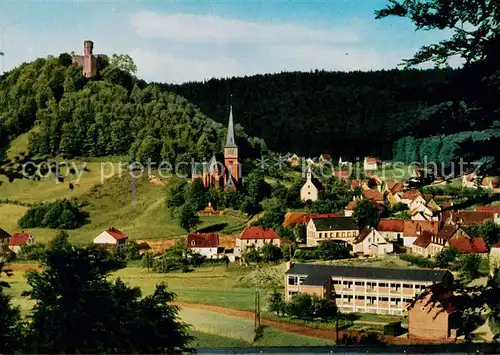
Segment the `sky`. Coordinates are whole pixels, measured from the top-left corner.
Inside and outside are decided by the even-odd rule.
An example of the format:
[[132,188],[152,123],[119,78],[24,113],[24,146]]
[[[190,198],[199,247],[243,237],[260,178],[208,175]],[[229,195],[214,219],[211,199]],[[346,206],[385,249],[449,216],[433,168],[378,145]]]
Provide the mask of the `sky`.
[[[374,11],[386,6],[387,0],[280,1],[276,0],[258,1],[158,1],[96,1],[0,0],[0,52],[4,52],[0,72],[9,70],[25,62],[49,55],[58,55],[63,52],[83,53],[83,41],[89,39],[94,41],[94,54],[130,54],[138,68],[137,76],[148,81],[178,83],[224,77],[241,76],[285,71],[336,70],[342,71],[388,69],[395,68],[405,58],[409,58],[423,45],[430,44],[448,37],[448,33],[441,31],[416,31],[410,20],[397,18],[375,20]],[[456,59],[451,65],[458,65]]]

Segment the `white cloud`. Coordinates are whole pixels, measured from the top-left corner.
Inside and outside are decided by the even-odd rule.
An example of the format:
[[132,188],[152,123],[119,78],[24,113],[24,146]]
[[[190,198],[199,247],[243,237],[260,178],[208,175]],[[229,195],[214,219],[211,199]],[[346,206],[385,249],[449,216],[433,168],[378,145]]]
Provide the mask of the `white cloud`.
[[207,59],[200,59],[163,54],[153,50],[142,48],[136,48],[129,53],[137,65],[140,77],[149,81],[163,81],[177,83],[188,81],[198,81],[215,77],[220,77],[235,76],[241,74],[244,70],[235,59],[224,56],[218,56]]
[[297,43],[312,42],[335,43],[349,43],[358,42],[360,38],[357,30],[351,26],[338,26],[325,31],[318,30],[286,23],[280,24],[270,24],[222,18],[218,16],[208,15],[180,14],[166,14],[162,15],[152,12],[139,12],[132,17],[132,25],[140,36],[147,38],[158,38],[178,42],[199,42],[225,44],[232,43]]

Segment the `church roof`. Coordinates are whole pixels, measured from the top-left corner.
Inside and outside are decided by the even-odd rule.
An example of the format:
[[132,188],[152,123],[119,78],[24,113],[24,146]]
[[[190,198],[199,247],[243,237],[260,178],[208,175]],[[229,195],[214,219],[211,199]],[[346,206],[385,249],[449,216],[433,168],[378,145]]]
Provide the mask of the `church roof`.
[[231,104],[230,110],[229,121],[228,125],[226,141],[225,148],[237,148],[235,141],[235,137],[234,126],[233,117],[232,106]]

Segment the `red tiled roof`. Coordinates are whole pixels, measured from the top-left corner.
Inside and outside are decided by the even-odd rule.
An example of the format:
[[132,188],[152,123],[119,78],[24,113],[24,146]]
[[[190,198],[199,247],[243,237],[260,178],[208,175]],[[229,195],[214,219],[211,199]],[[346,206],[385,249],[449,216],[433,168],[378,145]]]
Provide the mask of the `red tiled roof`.
[[428,231],[434,234],[438,233],[439,227],[439,221],[422,221],[408,220],[404,220],[404,229],[403,234],[407,237],[413,237],[418,236],[417,230],[419,226],[421,232]]
[[378,231],[393,232],[403,232],[404,230],[404,220],[394,219],[381,219],[377,228]]
[[500,243],[498,243],[494,245],[493,244],[492,248],[500,248]]
[[387,185],[387,186],[391,193],[395,194],[399,192],[403,192],[404,190],[404,184],[400,182],[389,182]]
[[244,231],[241,234],[239,238],[242,239],[279,239],[279,237],[275,231],[271,229],[266,229],[261,227],[255,226],[251,226],[253,227],[246,227]]
[[402,198],[403,199],[413,200],[419,196],[422,196],[421,192],[417,189],[411,189],[403,193]]
[[457,227],[449,225],[446,225],[442,227],[437,234],[437,237],[447,241],[451,239],[458,229]]
[[284,219],[283,226],[287,228],[291,227],[297,224],[303,224],[308,223],[311,218],[319,219],[324,218],[340,217],[340,215],[336,213],[322,214],[314,214],[298,212],[287,212]]
[[442,217],[445,222],[451,218],[451,223],[458,223],[467,226],[473,224],[481,224],[488,220],[493,220],[494,216],[494,212],[472,211],[444,211]]
[[109,228],[106,232],[112,236],[115,240],[120,240],[129,238],[124,234],[124,233],[113,227],[111,228]]
[[9,246],[20,246],[24,245],[28,242],[30,235],[30,233],[13,233],[9,240]]
[[363,190],[363,196],[367,199],[374,201],[384,201],[384,199],[383,195],[380,191],[373,189],[367,189]]
[[358,200],[351,200],[348,204],[344,209],[345,210],[354,210],[355,205],[358,203]]
[[187,239],[188,247],[190,248],[194,247],[195,248],[214,248],[218,247],[219,243],[219,238],[218,234],[214,233],[200,234],[196,233],[188,234]]
[[420,236],[418,236],[416,240],[412,244],[420,247],[425,248],[430,244],[432,237],[433,235],[434,237],[434,233],[427,231],[423,231]]
[[343,170],[335,170],[334,172],[334,176],[338,178],[344,179],[348,179],[349,175],[349,171]]
[[451,238],[448,242],[452,248],[456,249],[459,253],[488,253],[488,248],[483,238],[479,237],[473,238],[467,237],[465,238]]
[[474,211],[485,212],[500,213],[500,207],[498,206],[477,206]]
[[373,157],[365,157],[367,163],[370,164],[376,164],[380,162],[380,161]]

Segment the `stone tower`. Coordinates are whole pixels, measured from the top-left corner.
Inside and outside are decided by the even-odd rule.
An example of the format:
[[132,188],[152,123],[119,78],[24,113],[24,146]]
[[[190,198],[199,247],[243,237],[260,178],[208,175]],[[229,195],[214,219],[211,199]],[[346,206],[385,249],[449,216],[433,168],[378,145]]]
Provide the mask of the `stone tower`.
[[227,131],[226,143],[224,149],[224,164],[226,171],[224,181],[224,185],[225,189],[235,189],[239,186],[241,178],[241,167],[238,160],[238,148],[236,144],[235,137],[232,106],[231,104],[230,108],[229,121]]
[[98,68],[102,69],[104,65],[108,62],[107,56],[103,55],[94,55],[93,52],[94,43],[90,40],[84,40],[84,51],[83,55],[76,55],[72,57],[72,63],[81,67],[82,67],[82,74],[87,78],[93,77],[97,74]]

